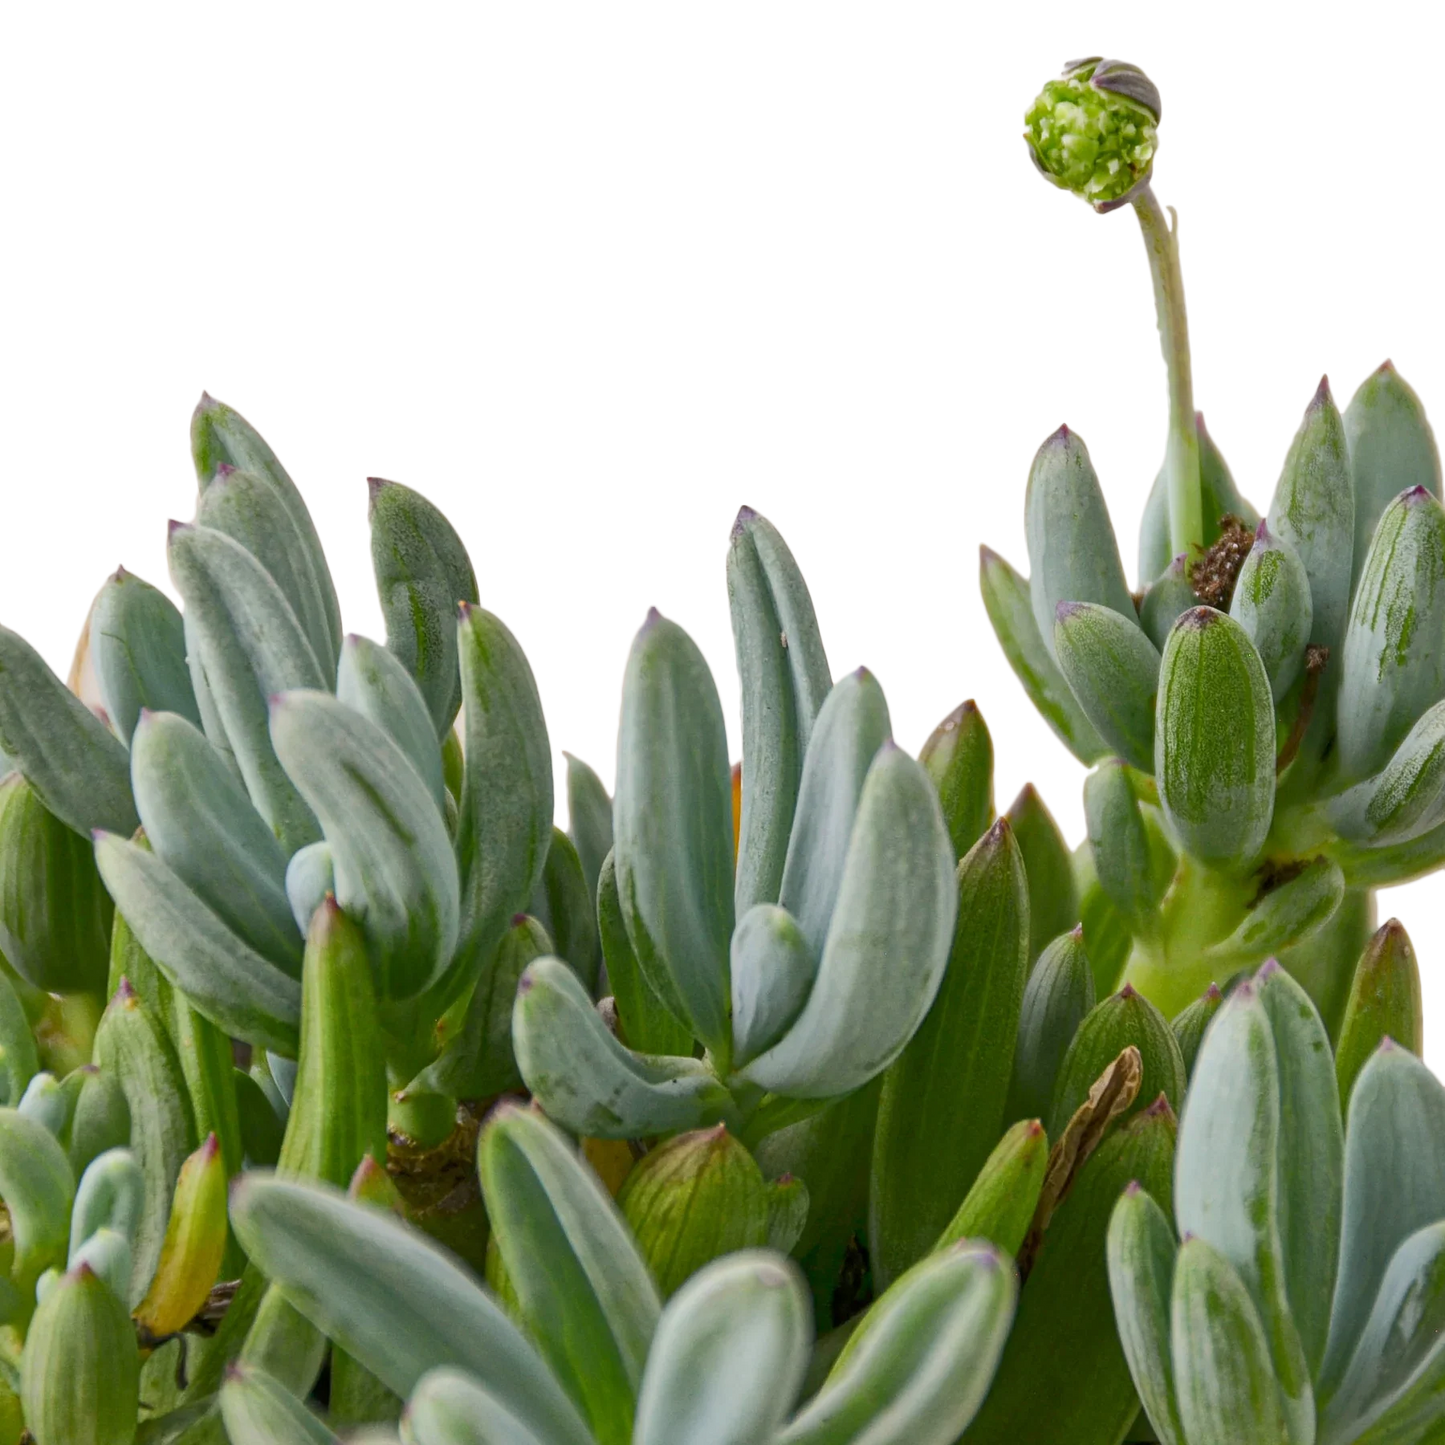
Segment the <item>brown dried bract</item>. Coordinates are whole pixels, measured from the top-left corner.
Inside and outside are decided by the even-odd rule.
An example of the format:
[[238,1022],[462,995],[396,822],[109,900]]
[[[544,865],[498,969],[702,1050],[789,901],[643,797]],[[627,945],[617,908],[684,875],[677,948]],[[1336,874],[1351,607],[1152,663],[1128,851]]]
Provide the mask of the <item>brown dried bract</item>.
[[1054,1213],[1065,1199],[1086,1162],[1103,1141],[1112,1123],[1132,1106],[1142,1084],[1142,1059],[1137,1047],[1130,1045],[1108,1066],[1093,1085],[1085,1102],[1078,1107],[1050,1152],[1038,1204],[1016,1261],[1021,1281],[1026,1279]]
[[1239,573],[1253,545],[1254,533],[1240,518],[1232,514],[1226,514],[1220,518],[1220,535],[1204,554],[1192,563],[1189,570],[1189,582],[1203,603],[1220,611],[1228,610]]

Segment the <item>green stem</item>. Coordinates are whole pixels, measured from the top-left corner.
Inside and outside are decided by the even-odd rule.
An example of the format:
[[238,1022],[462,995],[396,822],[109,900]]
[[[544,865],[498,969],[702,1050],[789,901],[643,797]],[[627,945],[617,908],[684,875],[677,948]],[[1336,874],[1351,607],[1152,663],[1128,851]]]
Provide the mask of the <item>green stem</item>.
[[1203,525],[1197,429],[1192,390],[1192,373],[1185,302],[1176,235],[1147,181],[1130,198],[1143,233],[1153,281],[1158,324],[1169,380],[1170,420],[1166,460],[1172,555],[1192,555],[1203,546]]

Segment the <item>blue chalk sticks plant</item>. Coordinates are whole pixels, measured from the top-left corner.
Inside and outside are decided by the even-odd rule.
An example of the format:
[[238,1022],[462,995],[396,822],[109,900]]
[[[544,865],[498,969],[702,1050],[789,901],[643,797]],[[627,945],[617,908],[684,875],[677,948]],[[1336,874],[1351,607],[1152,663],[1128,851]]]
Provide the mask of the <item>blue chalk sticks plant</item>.
[[1445,526],[1435,445],[1415,396],[1388,365],[1341,412],[1320,385],[1263,518],[1243,497],[1195,412],[1177,237],[1151,189],[1161,98],[1137,67],[1095,58],[1070,65],[1027,112],[1027,146],[1042,173],[1103,211],[1132,205],[1144,231],[1170,385],[1166,458],[1145,517],[1134,593],[1085,446],[1064,427],[1037,452],[1025,499],[1030,578],[985,549],[982,591],[999,640],[1035,705],[1083,763],[1088,839],[1072,853],[1032,787],[997,812],[989,728],[969,700],[912,755],[895,743],[883,688],[866,668],[834,678],[806,582],[779,530],[745,506],[730,533],[725,570],[742,698],[742,762],[733,766],[714,674],[683,626],[653,611],[637,633],[623,678],[615,793],[573,757],[560,784],[533,671],[444,514],[407,486],[373,479],[367,496],[384,640],[348,635],[310,512],[272,448],[237,411],[204,396],[192,420],[195,516],[169,530],[170,596],[122,570],[97,595],[66,683],[15,633],[0,627],[0,1445],[1016,1445],[1020,1440],[1088,1445],[1424,1445],[1445,1435],[1445,1092],[1423,1064],[1419,967],[1402,926],[1375,927],[1373,890],[1445,861]]

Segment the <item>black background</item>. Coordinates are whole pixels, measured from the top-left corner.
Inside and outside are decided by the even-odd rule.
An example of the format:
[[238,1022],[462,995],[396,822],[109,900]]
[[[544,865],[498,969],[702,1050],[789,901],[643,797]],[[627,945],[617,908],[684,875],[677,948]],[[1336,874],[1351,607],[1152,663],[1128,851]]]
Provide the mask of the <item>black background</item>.
[[[1016,138],[1016,111],[1070,44],[1020,38],[979,51],[955,36],[857,36],[708,51],[656,35],[620,69],[594,68],[580,52],[486,53],[487,97],[395,101],[335,78],[317,114],[212,96],[188,136],[135,96],[27,172],[23,281],[12,302],[12,470],[7,478],[0,614],[30,633],[61,667],[89,591],[117,557],[159,579],[162,514],[189,512],[184,415],[202,382],[248,411],[287,458],[319,514],[353,627],[377,630],[366,574],[361,474],[390,472],[432,491],[471,539],[487,600],[517,625],[539,669],[556,739],[609,768],[618,668],[629,630],[652,599],[693,627],[731,689],[720,574],[725,525],[739,500],[754,501],[782,524],[812,577],[836,670],[865,658],[886,678],[907,744],[966,691],[979,695],[999,737],[1003,796],[1032,774],[1076,833],[1079,773],[1057,751],[1001,669],[975,605],[971,546],[984,535],[1020,559],[1018,502],[1025,459],[1040,435],[1064,417],[1091,439],[1131,557],[1136,506],[1159,452],[1162,406],[1142,259],[1129,219],[1097,220],[1032,179]],[[1249,493],[1263,503],[1286,438],[1322,367],[1343,395],[1388,350],[1445,417],[1438,198],[1419,156],[1436,134],[1433,51],[1395,34],[1380,49],[1232,53],[1224,43],[1136,46],[1170,97],[1159,191],[1182,206],[1201,400]],[[1445,948],[1445,879],[1396,897],[1430,966]]]

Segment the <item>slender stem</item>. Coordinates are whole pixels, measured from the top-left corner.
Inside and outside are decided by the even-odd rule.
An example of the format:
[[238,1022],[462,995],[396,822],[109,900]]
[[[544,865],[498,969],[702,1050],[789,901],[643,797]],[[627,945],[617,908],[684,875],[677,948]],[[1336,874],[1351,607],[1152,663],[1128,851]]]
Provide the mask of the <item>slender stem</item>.
[[1193,554],[1203,546],[1203,526],[1197,429],[1192,390],[1192,374],[1184,293],[1176,236],[1147,182],[1131,197],[1147,249],[1154,288],[1158,324],[1169,383],[1170,419],[1166,459],[1172,555]]

